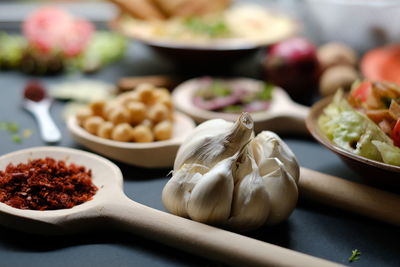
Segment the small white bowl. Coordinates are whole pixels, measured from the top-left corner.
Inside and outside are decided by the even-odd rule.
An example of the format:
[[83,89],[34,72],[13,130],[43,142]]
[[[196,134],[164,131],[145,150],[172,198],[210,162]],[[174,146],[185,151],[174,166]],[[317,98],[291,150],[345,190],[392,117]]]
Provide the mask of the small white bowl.
[[175,112],[174,119],[173,137],[169,140],[146,143],[123,142],[111,140],[99,137],[89,133],[79,125],[75,116],[70,116],[67,121],[68,128],[74,140],[83,146],[97,153],[118,161],[137,166],[149,168],[156,168],[169,167],[173,166],[176,154],[179,147],[187,135],[194,129],[195,125],[194,121],[187,116],[179,112]]

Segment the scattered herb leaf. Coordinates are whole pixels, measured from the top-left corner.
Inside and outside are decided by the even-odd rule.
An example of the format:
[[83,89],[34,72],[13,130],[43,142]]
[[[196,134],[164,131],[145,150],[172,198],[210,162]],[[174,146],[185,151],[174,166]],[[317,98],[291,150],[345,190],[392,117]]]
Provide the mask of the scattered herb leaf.
[[22,138],[28,138],[32,135],[32,131],[29,129],[24,129],[22,133],[22,137],[21,137],[20,133],[19,135],[20,128],[18,124],[14,122],[9,122],[1,121],[0,124],[0,130],[6,131],[11,134],[11,140],[15,143],[20,143],[22,142]]
[[348,259],[349,262],[352,262],[360,260],[361,252],[357,249],[353,250],[352,249],[352,254]]
[[11,138],[13,142],[17,143],[21,143],[22,141],[21,137],[19,135],[15,134],[11,136]]
[[9,122],[7,126],[7,130],[11,133],[16,134],[19,130],[19,126],[15,123],[13,122]]
[[28,129],[24,129],[22,133],[22,136],[25,138],[29,138],[32,134],[32,130]]

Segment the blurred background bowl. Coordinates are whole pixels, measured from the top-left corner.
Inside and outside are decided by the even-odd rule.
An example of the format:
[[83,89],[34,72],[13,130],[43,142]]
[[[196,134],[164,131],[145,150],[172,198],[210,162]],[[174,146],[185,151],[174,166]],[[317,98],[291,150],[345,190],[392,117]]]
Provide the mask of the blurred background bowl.
[[305,9],[310,25],[315,30],[314,34],[318,42],[323,43],[331,41],[341,41],[351,46],[357,50],[363,52],[374,47],[389,43],[395,42],[400,40],[400,1],[396,0],[304,0],[306,5]]
[[[191,41],[174,40],[171,36],[162,37],[143,34],[130,30],[132,25],[128,26],[130,22],[126,22],[126,14],[122,13],[110,21],[109,25],[112,29],[121,33],[149,47],[165,58],[169,59],[174,64],[192,68],[202,68],[209,69],[223,66],[228,69],[229,65],[245,58],[256,56],[258,52],[270,45],[289,38],[300,32],[302,27],[299,22],[277,8],[270,8],[264,4],[258,4],[256,6],[267,11],[273,16],[272,20],[277,20],[279,25],[286,25],[278,32],[275,28],[270,31],[271,35],[256,41],[243,37],[243,39],[234,38],[220,39],[216,38],[209,41],[202,40],[201,42]],[[237,6],[233,5],[232,9],[238,9]],[[249,5],[254,7],[255,3]]]

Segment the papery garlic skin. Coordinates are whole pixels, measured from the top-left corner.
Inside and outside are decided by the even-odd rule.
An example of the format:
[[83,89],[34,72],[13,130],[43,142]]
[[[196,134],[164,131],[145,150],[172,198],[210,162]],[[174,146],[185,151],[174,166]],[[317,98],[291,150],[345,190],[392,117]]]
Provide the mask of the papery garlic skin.
[[269,158],[277,158],[284,164],[285,168],[296,182],[297,184],[300,172],[299,165],[296,158],[294,154],[284,141],[275,133],[270,131],[263,131],[256,136],[251,142],[250,146],[255,159],[258,165],[262,165],[262,161]]
[[173,175],[164,188],[162,198],[165,207],[174,214],[209,224],[224,225],[240,231],[252,230],[266,224],[276,224],[286,219],[296,206],[298,195],[297,185],[299,174],[299,167],[294,154],[284,142],[273,132],[265,131],[254,137],[253,126],[253,121],[248,113],[243,113],[235,123],[228,122],[220,119],[210,120],[198,126],[184,142],[178,151],[174,166]]
[[[271,225],[277,224],[288,218],[291,213],[294,209],[297,203],[298,195],[298,190],[296,182],[285,168],[285,165],[277,158],[272,158],[268,161],[264,161],[264,164],[274,166],[274,170],[268,173],[263,176],[263,181],[266,189],[270,198],[270,211],[267,219],[266,224]],[[259,168],[262,169],[262,166]]]
[[208,172],[204,174],[193,189],[187,207],[189,217],[194,220],[212,224],[222,224],[230,217],[231,206],[234,184],[233,178],[231,170],[236,160],[237,156],[233,156],[219,162]]
[[[248,113],[245,113],[234,123],[219,119],[207,121],[196,127],[190,135],[185,140],[178,150],[174,165],[173,176],[165,186],[162,193],[162,200],[165,207],[172,213],[184,217],[189,217],[199,221],[211,223],[221,223],[222,211],[221,206],[224,206],[224,212],[229,215],[234,182],[231,170],[234,166],[232,165],[239,155],[240,149],[247,143],[253,135],[253,121]],[[218,197],[210,195],[209,192],[218,192],[219,196],[224,200],[219,206],[207,204],[207,208],[198,208],[203,205],[199,204],[200,199],[214,198]],[[230,157],[234,157],[230,160],[226,161],[227,165],[219,163]],[[232,183],[232,189],[226,188],[222,185],[228,185]],[[222,205],[228,200],[228,205]],[[227,178],[233,180],[228,183]],[[193,200],[191,200],[192,194],[194,190]],[[209,214],[208,218],[203,214]],[[197,184],[201,178],[201,183]],[[199,187],[196,191],[194,187]],[[191,211],[189,211],[189,202]],[[202,178],[206,178],[204,182]],[[210,188],[202,188],[207,186]],[[225,182],[218,182],[220,180]]]
[[[220,119],[209,120],[197,126],[185,140],[179,149],[174,164],[174,171],[176,171],[185,163],[198,163],[212,168],[217,162],[233,155],[243,147],[250,139],[253,135],[253,129],[254,125],[249,113],[243,113],[235,123],[230,122]],[[202,153],[198,153],[200,149]]]
[[251,153],[254,157],[259,169],[260,174],[263,178],[264,184],[269,194],[271,207],[269,215],[266,224],[271,225],[279,223],[287,218],[296,206],[298,197],[298,189],[297,185],[300,171],[298,162],[294,154],[278,135],[270,131],[263,131],[254,138],[249,144]]
[[270,210],[270,201],[268,192],[264,185],[264,182],[260,174],[255,161],[253,157],[246,151],[241,160],[235,173],[236,180],[232,205],[231,216],[227,222],[230,227],[244,231],[250,230],[258,227],[264,224],[268,217]]

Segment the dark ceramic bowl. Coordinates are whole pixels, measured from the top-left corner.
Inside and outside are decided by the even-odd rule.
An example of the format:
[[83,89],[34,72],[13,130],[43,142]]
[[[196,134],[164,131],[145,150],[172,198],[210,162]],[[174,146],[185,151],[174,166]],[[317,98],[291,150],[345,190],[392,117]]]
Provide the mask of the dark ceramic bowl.
[[[152,40],[136,39],[150,48],[160,55],[178,64],[200,68],[204,66],[208,68],[213,68],[212,64],[223,65],[230,64],[246,58],[253,57],[258,51],[267,47],[267,44],[259,45],[253,45],[247,44],[232,46],[206,46],[182,44]],[[195,63],[198,66],[194,66]]]
[[313,105],[306,120],[306,125],[309,131],[318,142],[338,155],[347,165],[359,174],[364,179],[371,183],[383,185],[400,186],[400,167],[383,163],[360,156],[334,145],[324,134],[319,127],[318,123],[318,119],[323,112],[324,108],[332,101],[333,97],[329,97],[321,100]]

